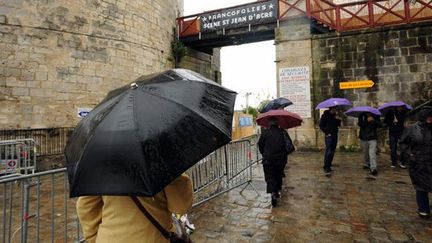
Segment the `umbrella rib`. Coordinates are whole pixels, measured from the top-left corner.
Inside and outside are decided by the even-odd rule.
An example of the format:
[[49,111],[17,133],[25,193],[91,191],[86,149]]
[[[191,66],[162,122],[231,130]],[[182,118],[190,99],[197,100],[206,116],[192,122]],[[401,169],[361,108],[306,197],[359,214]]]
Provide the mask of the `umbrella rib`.
[[[203,115],[198,112],[193,110],[186,106],[176,101],[163,96],[158,95],[144,90],[140,89],[140,91],[144,92],[159,98],[172,102],[176,104],[177,104],[185,109],[190,111],[195,114],[202,119],[206,121],[208,121]],[[226,129],[222,129],[218,126],[214,124],[209,122],[209,124],[210,124],[214,127],[221,131],[223,131]],[[231,137],[231,135],[224,132],[223,132],[226,136]],[[208,84],[207,82],[206,84]]]

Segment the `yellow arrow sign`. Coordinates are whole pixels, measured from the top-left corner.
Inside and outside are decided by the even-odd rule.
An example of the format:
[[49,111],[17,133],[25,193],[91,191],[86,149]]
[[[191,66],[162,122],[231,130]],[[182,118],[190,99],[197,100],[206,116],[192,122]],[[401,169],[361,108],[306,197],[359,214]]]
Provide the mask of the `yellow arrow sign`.
[[370,88],[374,86],[374,82],[371,80],[361,80],[359,81],[355,81],[341,82],[339,83],[340,89],[351,89],[366,88]]

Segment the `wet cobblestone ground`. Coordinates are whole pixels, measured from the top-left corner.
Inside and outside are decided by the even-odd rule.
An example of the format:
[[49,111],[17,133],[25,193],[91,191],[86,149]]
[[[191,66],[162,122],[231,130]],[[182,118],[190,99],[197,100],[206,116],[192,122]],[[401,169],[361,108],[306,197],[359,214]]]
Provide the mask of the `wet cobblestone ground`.
[[244,192],[240,193],[241,187],[218,197],[193,209],[190,216],[197,229],[191,238],[196,242],[350,242],[432,242],[432,220],[425,220],[418,217],[416,211],[415,194],[406,169],[391,169],[388,156],[382,155],[378,157],[379,171],[378,176],[371,176],[367,171],[362,169],[361,154],[353,153],[337,153],[334,162],[334,174],[330,177],[325,177],[322,172],[322,153],[295,153],[290,160],[285,172],[286,176],[279,205],[275,208],[271,208],[269,195],[265,193],[265,185],[261,165],[255,169],[253,183],[259,192],[259,196],[248,186]]

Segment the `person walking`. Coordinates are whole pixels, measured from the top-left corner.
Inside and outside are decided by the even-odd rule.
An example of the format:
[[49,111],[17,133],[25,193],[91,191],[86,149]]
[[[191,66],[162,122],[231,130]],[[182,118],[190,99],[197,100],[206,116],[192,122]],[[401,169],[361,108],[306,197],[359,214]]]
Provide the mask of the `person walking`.
[[400,145],[404,144],[405,153],[409,168],[409,174],[416,193],[416,199],[418,207],[418,215],[422,218],[430,218],[431,213],[428,194],[432,192],[432,107],[428,107],[420,111],[418,121],[413,125],[407,128],[404,132],[401,138]]
[[270,119],[269,122],[270,128],[264,130],[260,137],[258,142],[258,146],[259,150],[263,157],[263,167],[265,179],[267,186],[267,193],[271,193],[271,203],[273,207],[277,207],[277,200],[280,196],[280,192],[282,185],[282,181],[283,171],[287,162],[288,153],[286,149],[286,135],[284,129],[279,128],[278,124],[276,119]]
[[[406,110],[403,106],[399,106],[401,107],[394,108],[386,113],[384,121],[385,125],[388,127],[389,133],[389,143],[391,154],[391,168],[396,168],[397,166],[398,157],[397,150],[398,146],[398,142],[400,139],[404,129],[404,124],[406,117]],[[400,168],[406,168],[405,163],[400,155]]]
[[326,110],[321,117],[319,125],[320,129],[324,132],[325,136],[325,145],[324,164],[323,168],[325,175],[330,175],[332,171],[332,163],[337,145],[338,139],[338,131],[341,124],[341,120],[338,115],[337,108],[335,107],[330,107],[329,110]]
[[376,152],[377,154],[377,131],[378,127],[381,127],[380,118],[377,116],[369,112],[364,112],[359,115],[358,120],[358,125],[360,128],[360,132],[359,137],[361,141],[362,146],[364,155],[364,164],[363,168],[369,169],[372,175],[378,175]]
[[[120,242],[141,243],[152,243],[169,242],[149,219],[140,210],[131,197],[127,196],[85,196],[77,198],[77,212],[83,231],[86,243]],[[160,225],[169,232],[174,232],[175,230],[172,220],[172,213],[184,215],[192,206],[193,198],[192,182],[187,175],[183,174],[168,185],[159,193],[153,197],[138,197],[139,202]]]

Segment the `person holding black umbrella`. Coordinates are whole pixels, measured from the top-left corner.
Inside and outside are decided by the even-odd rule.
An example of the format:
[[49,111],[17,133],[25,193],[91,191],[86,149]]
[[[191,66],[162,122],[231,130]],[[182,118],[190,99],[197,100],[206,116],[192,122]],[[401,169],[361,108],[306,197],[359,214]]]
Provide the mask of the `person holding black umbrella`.
[[171,213],[184,213],[192,205],[192,191],[191,182],[183,173],[214,151],[231,141],[233,113],[236,93],[192,71],[183,69],[173,69],[139,78],[129,85],[111,91],[76,127],[70,137],[65,149],[65,156],[67,164],[70,197],[79,197],[77,206],[86,239],[91,242],[168,242],[168,238],[172,239],[170,231],[174,228]]
[[422,218],[430,218],[431,213],[429,200],[429,196],[428,194],[432,192],[432,107],[422,108],[419,114],[418,122],[406,129],[403,134],[400,141],[401,145],[407,145],[402,148],[406,151],[402,154],[406,155],[406,161],[409,161],[409,172],[412,183],[416,191],[416,199],[418,206],[418,215]]
[[[384,122],[388,128],[389,132],[389,142],[391,153],[391,168],[396,168],[398,159],[397,152],[398,140],[400,139],[404,129],[404,124],[406,116],[406,110],[403,106],[399,106],[388,111],[385,115]],[[400,168],[406,168],[404,161],[401,158],[400,163]]]
[[324,132],[325,136],[325,146],[326,144],[324,159],[324,164],[323,168],[325,175],[330,175],[332,171],[332,163],[337,145],[338,139],[338,131],[341,124],[341,120],[338,115],[336,105],[326,110],[321,117],[319,125],[320,129]]

